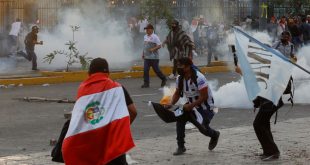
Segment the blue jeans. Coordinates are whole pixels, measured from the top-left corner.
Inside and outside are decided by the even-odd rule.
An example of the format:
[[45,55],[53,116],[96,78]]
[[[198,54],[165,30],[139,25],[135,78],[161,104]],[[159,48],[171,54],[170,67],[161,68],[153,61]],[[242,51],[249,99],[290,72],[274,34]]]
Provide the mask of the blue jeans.
[[152,67],[154,72],[155,72],[158,77],[162,80],[165,80],[166,78],[162,72],[160,71],[159,64],[159,59],[144,59],[144,82],[145,84],[149,84],[150,83],[149,74],[150,67]]
[[206,136],[211,137],[215,137],[216,135],[216,134],[215,130],[210,127],[209,125],[214,115],[213,111],[209,110],[197,109],[200,114],[201,114],[203,118],[203,122],[201,125],[196,119],[196,117],[194,111],[186,112],[181,116],[177,118],[176,127],[177,127],[176,132],[177,130],[177,141],[178,147],[184,147],[185,140],[185,126],[187,121],[191,122],[191,123],[197,127],[200,132]]

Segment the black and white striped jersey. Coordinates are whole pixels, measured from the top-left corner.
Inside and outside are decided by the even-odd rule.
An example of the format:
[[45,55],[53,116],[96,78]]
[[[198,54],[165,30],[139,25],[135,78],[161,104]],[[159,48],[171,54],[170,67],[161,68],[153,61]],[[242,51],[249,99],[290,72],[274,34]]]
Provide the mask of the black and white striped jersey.
[[[196,108],[201,108],[205,110],[207,109],[212,110],[213,110],[214,106],[214,102],[212,92],[208,85],[207,80],[203,74],[198,71],[197,72],[197,87],[194,82],[194,81],[190,79],[188,80],[183,79],[183,92],[185,97],[186,95],[187,101],[191,103],[197,100],[198,100],[200,94],[199,91],[200,90],[204,88],[208,88],[208,97],[207,101],[203,102],[200,106],[196,106]],[[176,87],[178,87],[179,79],[180,76],[178,76],[176,80]]]

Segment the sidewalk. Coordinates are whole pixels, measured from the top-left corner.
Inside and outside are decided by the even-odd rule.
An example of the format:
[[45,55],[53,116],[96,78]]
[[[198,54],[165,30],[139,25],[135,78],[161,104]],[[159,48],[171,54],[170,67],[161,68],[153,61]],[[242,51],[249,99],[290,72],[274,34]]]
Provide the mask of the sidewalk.
[[[16,66],[0,71],[0,83],[3,87],[12,86],[34,85],[51,84],[71,82],[80,82],[84,80],[89,76],[86,70],[82,71],[77,68],[72,68],[72,71],[68,72],[58,71],[53,71],[39,67],[41,70],[38,72],[30,71],[31,66],[26,66],[30,64],[26,60],[19,59],[14,61]],[[136,61],[132,61],[127,67],[115,69],[111,66],[110,72],[111,70],[110,78],[114,79],[135,78],[139,78],[143,77],[143,60],[138,60]],[[207,56],[202,56],[194,58],[194,63],[199,67],[202,73],[229,72],[233,70],[232,62],[219,61],[213,62],[211,66],[206,67],[207,60]],[[167,76],[172,73],[172,62],[167,59],[162,59],[160,62],[160,67],[163,74]],[[152,69],[150,72],[150,76],[157,76]],[[0,63],[0,67],[3,67],[5,64]]]
[[[221,134],[218,145],[214,151],[208,151],[209,138],[206,137],[198,132],[195,132],[186,134],[186,141],[187,153],[181,156],[173,156],[172,154],[176,148],[176,143],[175,136],[169,136],[135,141],[136,147],[128,153],[134,161],[130,160],[129,164],[148,165],[182,165],[229,164],[234,164],[238,165],[243,164],[279,164],[283,165],[302,164],[310,164],[310,118],[301,118],[299,119],[295,119],[279,122],[275,125],[272,124],[272,128],[275,140],[281,152],[281,156],[279,160],[268,162],[262,162],[256,154],[262,153],[262,151],[254,132],[253,127],[249,126],[230,128],[220,130]],[[51,162],[50,152],[44,152],[28,155],[19,155],[0,158],[0,164],[9,165],[34,165],[55,165],[60,164]]]

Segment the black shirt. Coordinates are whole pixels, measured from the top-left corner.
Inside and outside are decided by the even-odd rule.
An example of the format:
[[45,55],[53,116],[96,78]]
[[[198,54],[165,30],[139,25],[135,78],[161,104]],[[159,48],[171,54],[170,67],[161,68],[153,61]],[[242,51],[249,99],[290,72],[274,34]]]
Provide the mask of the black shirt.
[[131,104],[133,104],[133,102],[127,90],[123,87],[122,87],[124,92],[126,103],[127,106]]
[[26,48],[26,50],[34,50],[35,44],[34,45],[33,41],[37,41],[37,34],[32,32],[31,32],[27,34],[24,41]]

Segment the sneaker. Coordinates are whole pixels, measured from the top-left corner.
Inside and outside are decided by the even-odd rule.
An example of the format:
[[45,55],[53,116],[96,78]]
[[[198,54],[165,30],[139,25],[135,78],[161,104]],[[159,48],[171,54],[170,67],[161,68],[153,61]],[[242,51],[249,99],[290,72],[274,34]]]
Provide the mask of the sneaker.
[[149,84],[144,83],[141,87],[142,88],[149,88]]
[[186,149],[185,147],[178,147],[174,153],[172,154],[176,156],[178,155],[181,155],[185,153]]
[[170,79],[175,79],[177,77],[173,74],[171,74],[167,77]]
[[165,79],[167,78],[163,79],[161,83],[161,87],[164,87],[166,85],[167,79]]
[[270,161],[279,159],[280,153],[276,153],[276,154],[269,155],[265,155],[261,157],[261,160],[264,161]]
[[217,145],[220,134],[220,132],[218,131],[216,131],[216,136],[211,138],[210,140],[208,149],[211,150],[213,150],[216,146]]
[[188,130],[195,129],[196,128],[192,123],[188,123],[185,125],[185,129]]

